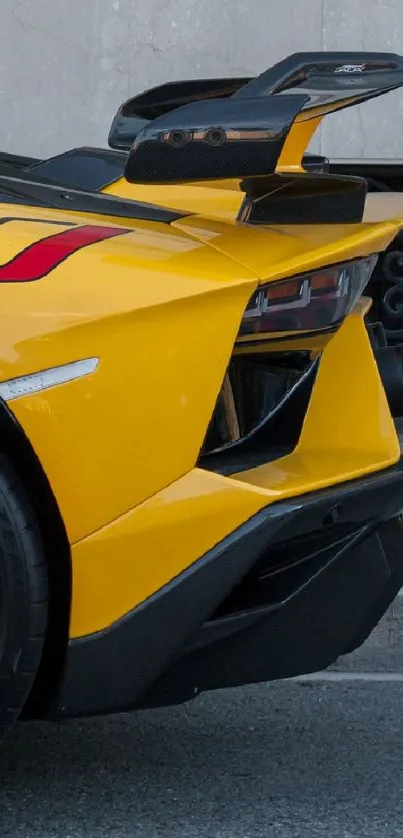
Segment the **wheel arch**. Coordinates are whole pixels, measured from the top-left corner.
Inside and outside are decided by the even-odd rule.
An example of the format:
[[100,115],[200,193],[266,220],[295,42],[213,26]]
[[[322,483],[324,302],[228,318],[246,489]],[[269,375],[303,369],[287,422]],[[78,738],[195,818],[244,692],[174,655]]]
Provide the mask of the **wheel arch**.
[[42,658],[32,690],[23,712],[23,718],[38,718],[46,715],[47,707],[57,689],[63,668],[68,639],[71,601],[71,559],[68,538],[57,502],[39,459],[24,431],[6,403],[0,399],[0,449],[5,453],[22,481],[30,502],[33,507],[43,543],[47,562],[49,585],[49,618]]

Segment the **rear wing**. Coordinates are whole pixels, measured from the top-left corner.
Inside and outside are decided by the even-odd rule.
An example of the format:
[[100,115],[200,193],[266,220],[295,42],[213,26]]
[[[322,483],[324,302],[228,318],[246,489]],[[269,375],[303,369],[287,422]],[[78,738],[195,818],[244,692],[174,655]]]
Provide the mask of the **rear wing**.
[[[269,98],[266,102],[268,124],[270,129],[270,115],[277,107],[276,100],[299,96],[305,98],[300,107],[296,107],[292,122],[288,127],[276,162],[298,166],[307,145],[320,120],[327,114],[380,96],[403,85],[403,57],[390,53],[350,52],[295,53],[254,78],[206,79],[167,83],[130,99],[121,106],[113,121],[109,136],[109,144],[112,148],[129,151],[134,142],[138,150],[144,140],[163,127],[165,116],[167,126],[172,125],[169,116],[179,111],[189,119],[195,120],[195,127],[204,130],[207,111],[199,109],[216,104],[211,112],[216,120],[214,127],[223,128],[218,115],[221,109],[225,123],[225,104],[229,99],[239,104],[238,115],[251,108],[251,101]],[[217,166],[212,176],[216,179],[227,177]],[[237,131],[240,127],[234,123],[230,127],[227,120],[226,127]],[[180,180],[190,180],[185,171]],[[129,166],[128,179],[135,174]],[[195,179],[204,179],[201,172]],[[273,171],[267,168],[259,174]],[[189,123],[188,135],[193,126]]]
[[147,183],[177,183],[201,180],[228,179],[238,179],[274,172],[287,136],[295,118],[308,100],[303,94],[283,97],[237,99],[233,97],[200,101],[180,107],[147,123],[137,135],[127,160],[125,174],[128,182]]
[[235,93],[252,79],[251,78],[227,79],[200,79],[171,82],[158,86],[129,99],[121,105],[113,120],[109,135],[109,147],[119,150],[129,150],[139,131],[150,121],[166,114],[182,106],[196,102],[217,98],[227,98]]
[[382,95],[403,85],[403,57],[389,53],[349,52],[318,52],[316,53],[297,53],[281,61],[241,87],[234,95],[240,97],[262,96],[297,93],[307,95],[309,100],[306,104],[300,117],[300,121],[309,120],[343,108],[351,106]]

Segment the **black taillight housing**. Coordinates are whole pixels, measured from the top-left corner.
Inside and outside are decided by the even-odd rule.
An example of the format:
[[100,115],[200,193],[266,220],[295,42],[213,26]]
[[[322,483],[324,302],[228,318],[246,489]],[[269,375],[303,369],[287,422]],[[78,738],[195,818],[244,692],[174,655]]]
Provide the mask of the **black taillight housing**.
[[377,254],[362,259],[340,263],[315,271],[259,286],[251,297],[243,316],[239,332],[238,339],[267,339],[272,334],[310,333],[333,328],[342,322],[363,292],[371,276],[377,261]]

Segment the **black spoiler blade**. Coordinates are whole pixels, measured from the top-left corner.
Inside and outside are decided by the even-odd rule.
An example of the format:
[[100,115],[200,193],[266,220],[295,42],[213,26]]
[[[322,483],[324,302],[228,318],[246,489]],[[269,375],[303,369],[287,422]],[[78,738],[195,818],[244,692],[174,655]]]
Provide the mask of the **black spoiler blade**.
[[130,148],[138,132],[150,121],[166,114],[182,106],[196,102],[218,98],[228,98],[253,79],[249,78],[218,79],[199,79],[170,82],[150,89],[136,96],[129,99],[121,105],[113,120],[108,139],[109,146],[117,150]]
[[397,54],[366,52],[318,52],[316,53],[298,53],[290,56],[267,70],[236,91],[234,98],[247,98],[273,95],[306,94],[308,100],[299,119],[308,119],[351,106],[355,105],[384,94],[403,85],[403,58]]
[[233,97],[193,103],[177,109],[148,123],[138,134],[127,161],[125,175],[128,181],[140,183],[177,183],[195,180],[250,177],[275,171],[286,138],[295,118],[307,101],[307,97],[303,95],[291,95],[284,97],[257,98],[239,100]]

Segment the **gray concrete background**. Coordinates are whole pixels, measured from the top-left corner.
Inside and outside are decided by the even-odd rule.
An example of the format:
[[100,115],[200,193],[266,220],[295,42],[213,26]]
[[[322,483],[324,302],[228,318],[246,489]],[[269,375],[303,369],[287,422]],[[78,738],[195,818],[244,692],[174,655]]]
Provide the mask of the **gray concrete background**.
[[[36,155],[49,155],[78,144],[105,144],[110,123],[119,103],[130,95],[163,81],[181,78],[220,75],[255,74],[293,51],[328,49],[364,49],[403,52],[402,0],[247,0],[122,0],[0,0],[0,103],[1,109],[0,148]],[[403,156],[403,92],[397,92],[348,112],[328,119],[322,133],[315,141],[314,148],[331,154]]]

